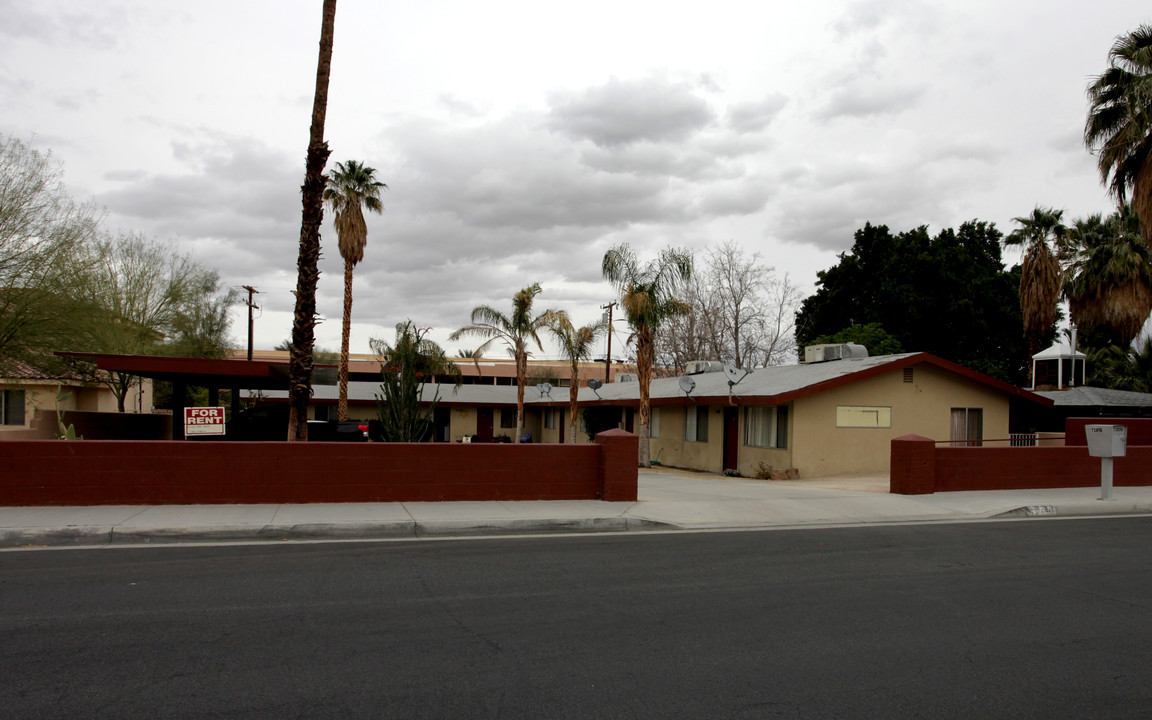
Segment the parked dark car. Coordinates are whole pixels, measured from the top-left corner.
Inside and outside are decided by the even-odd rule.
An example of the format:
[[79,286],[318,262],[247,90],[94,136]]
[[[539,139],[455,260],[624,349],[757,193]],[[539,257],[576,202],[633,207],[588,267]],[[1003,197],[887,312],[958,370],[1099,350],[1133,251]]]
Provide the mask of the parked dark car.
[[[224,437],[216,436],[206,436],[201,439],[210,439],[234,441],[286,441],[288,429],[289,409],[288,405],[264,405],[247,409],[242,411],[226,422]],[[368,422],[356,421],[310,421],[308,423],[308,440],[319,442],[368,442]]]

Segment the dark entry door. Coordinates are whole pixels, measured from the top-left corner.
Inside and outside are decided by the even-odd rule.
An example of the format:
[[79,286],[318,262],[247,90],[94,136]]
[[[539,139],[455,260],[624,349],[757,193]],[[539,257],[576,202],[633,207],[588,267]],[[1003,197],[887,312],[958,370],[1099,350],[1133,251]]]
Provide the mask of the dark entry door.
[[479,408],[477,420],[477,436],[476,440],[480,442],[491,442],[493,438],[493,408]]
[[738,466],[738,449],[739,445],[738,430],[738,407],[725,407],[723,417],[724,436],[723,453],[723,470],[736,470]]

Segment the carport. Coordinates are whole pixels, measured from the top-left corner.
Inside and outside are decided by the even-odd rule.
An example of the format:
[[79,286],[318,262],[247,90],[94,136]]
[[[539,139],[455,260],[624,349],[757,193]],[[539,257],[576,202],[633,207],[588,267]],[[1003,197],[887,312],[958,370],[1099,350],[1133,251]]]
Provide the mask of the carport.
[[[174,399],[172,433],[174,440],[184,439],[183,423],[177,420],[183,416],[185,394],[188,387],[202,387],[208,389],[210,406],[219,405],[219,392],[221,388],[232,390],[231,411],[234,415],[240,411],[240,390],[288,391],[289,364],[285,362],[258,360],[215,359],[92,353],[60,351],[55,354],[94,364],[97,370],[127,374],[172,383]],[[312,385],[337,385],[338,367],[334,365],[316,365],[313,369]],[[371,381],[378,378],[378,373],[355,372],[349,371],[349,380]]]

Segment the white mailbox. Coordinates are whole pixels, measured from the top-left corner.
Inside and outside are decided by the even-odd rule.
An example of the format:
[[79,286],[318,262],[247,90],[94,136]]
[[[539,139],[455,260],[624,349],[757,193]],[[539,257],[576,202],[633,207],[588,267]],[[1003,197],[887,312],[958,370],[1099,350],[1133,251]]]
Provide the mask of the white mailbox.
[[1086,425],[1085,429],[1090,456],[1103,458],[1122,457],[1126,456],[1126,447],[1127,425]]

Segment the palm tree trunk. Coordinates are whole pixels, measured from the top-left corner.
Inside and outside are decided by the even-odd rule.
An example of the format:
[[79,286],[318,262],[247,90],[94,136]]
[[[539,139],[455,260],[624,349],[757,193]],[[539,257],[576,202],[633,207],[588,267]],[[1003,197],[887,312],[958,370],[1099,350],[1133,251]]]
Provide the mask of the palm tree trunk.
[[639,467],[650,468],[649,426],[650,404],[649,384],[653,359],[653,336],[652,329],[646,326],[636,327],[637,349],[637,365],[640,401],[639,408]]
[[570,431],[567,440],[568,443],[575,443],[578,424],[577,420],[579,380],[578,375],[578,360],[573,356],[571,363],[570,400],[569,410],[570,412]]
[[526,352],[522,349],[517,349],[516,355],[517,387],[517,422],[515,443],[520,443],[523,430],[524,390],[524,385],[526,381]]
[[350,324],[352,301],[353,263],[346,258],[344,276],[344,299],[342,329],[342,336],[339,373],[338,420],[342,422],[348,420],[348,377],[349,355]]
[[1137,176],[1133,189],[1132,207],[1140,221],[1141,235],[1146,245],[1152,248],[1152,156],[1145,160]]
[[323,0],[322,27],[312,117],[304,183],[302,187],[302,221],[299,245],[298,277],[289,367],[289,416],[288,441],[307,441],[307,407],[311,397],[316,296],[319,273],[320,239],[319,229],[323,218],[324,167],[330,153],[323,138],[334,32],[336,0]]

